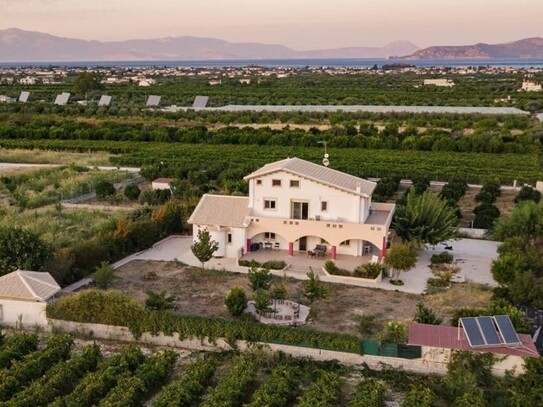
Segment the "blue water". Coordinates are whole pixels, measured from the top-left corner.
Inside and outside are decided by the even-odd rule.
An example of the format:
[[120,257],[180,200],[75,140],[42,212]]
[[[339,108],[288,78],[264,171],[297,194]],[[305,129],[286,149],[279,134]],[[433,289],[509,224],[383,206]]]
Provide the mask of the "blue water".
[[103,67],[192,67],[198,68],[207,67],[211,68],[224,67],[242,67],[252,65],[267,67],[351,67],[356,68],[371,67],[375,65],[380,67],[389,64],[408,64],[420,67],[457,67],[480,66],[530,68],[528,67],[543,68],[543,60],[509,59],[494,59],[484,60],[480,59],[460,60],[405,60],[383,59],[287,59],[263,60],[232,60],[182,61],[76,61],[60,62],[56,61],[32,62],[0,62],[0,67]]

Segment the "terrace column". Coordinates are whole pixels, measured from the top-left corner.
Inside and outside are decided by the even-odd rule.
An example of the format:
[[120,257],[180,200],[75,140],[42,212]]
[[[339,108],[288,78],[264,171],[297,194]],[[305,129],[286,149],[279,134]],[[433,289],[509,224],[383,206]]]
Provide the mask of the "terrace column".
[[289,242],[288,250],[288,254],[289,256],[293,256],[294,248],[294,244],[293,242]]
[[331,246],[330,254],[332,259],[332,260],[336,260],[336,246]]
[[387,249],[387,240],[386,236],[383,236],[383,239],[382,248],[380,252],[380,257],[382,258],[386,255]]
[[251,246],[252,242],[251,239],[247,239],[246,242],[246,251],[247,253],[251,252]]

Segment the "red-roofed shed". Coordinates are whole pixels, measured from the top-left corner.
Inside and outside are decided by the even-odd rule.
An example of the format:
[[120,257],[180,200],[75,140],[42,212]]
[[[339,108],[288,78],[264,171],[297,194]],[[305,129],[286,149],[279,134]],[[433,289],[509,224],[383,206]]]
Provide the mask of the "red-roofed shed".
[[523,345],[515,346],[505,346],[471,347],[463,330],[455,327],[412,323],[409,327],[409,335],[408,344],[438,348],[457,350],[473,351],[524,357],[539,357],[539,354],[530,336],[523,334],[517,334]]

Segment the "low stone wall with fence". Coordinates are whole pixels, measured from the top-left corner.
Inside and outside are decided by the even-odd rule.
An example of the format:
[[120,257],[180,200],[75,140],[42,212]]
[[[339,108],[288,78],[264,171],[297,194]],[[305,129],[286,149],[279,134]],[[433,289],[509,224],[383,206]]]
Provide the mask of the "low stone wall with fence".
[[[447,366],[451,356],[451,350],[438,348],[420,347],[420,357],[411,359],[364,354],[365,355],[321,349],[272,343],[237,341],[236,345],[239,350],[244,351],[256,345],[261,346],[268,351],[280,351],[295,357],[309,357],[316,360],[323,361],[335,360],[346,365],[359,365],[366,364],[373,369],[380,369],[385,365],[403,369],[407,371],[419,373],[444,375],[447,371]],[[145,332],[140,338],[135,339],[128,328],[116,326],[49,319],[49,328],[99,339],[132,342],[200,351],[213,352],[232,350],[232,346],[223,339],[218,339],[213,342],[198,339],[180,340],[178,334],[167,336],[162,334],[154,335]],[[507,370],[523,372],[523,358],[510,356],[501,358],[493,368],[493,373],[498,376],[503,376]]]

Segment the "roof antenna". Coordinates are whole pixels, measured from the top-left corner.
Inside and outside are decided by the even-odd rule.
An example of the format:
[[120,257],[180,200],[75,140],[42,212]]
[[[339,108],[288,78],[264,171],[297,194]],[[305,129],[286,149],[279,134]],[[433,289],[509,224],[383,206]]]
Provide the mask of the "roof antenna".
[[329,155],[327,152],[327,142],[323,140],[320,141],[318,141],[318,144],[323,144],[324,146],[324,157],[322,161],[323,165],[326,167],[330,166]]

